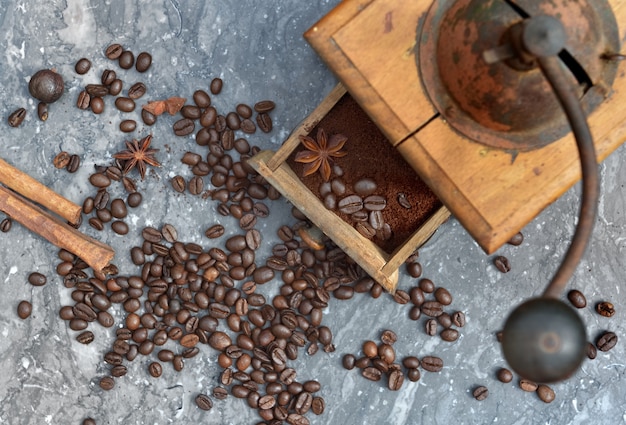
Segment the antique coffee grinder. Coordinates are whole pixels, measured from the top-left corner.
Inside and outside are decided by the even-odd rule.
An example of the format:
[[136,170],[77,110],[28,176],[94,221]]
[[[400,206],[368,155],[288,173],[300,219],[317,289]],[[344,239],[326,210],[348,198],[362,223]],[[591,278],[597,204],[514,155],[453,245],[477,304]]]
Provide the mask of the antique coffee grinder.
[[574,311],[558,299],[584,253],[596,216],[599,188],[596,153],[586,115],[592,113],[608,94],[618,68],[610,56],[620,51],[616,21],[607,3],[597,0],[570,2],[460,0],[455,2],[438,2],[430,10],[423,28],[420,48],[428,53],[420,56],[419,65],[424,85],[430,99],[451,126],[467,138],[490,147],[518,152],[536,149],[556,141],[572,129],[578,150],[582,174],[582,199],[577,226],[569,248],[560,266],[541,297],[527,301],[513,311],[504,325],[502,345],[505,357],[513,369],[521,375],[538,382],[550,382],[565,378],[577,369],[584,357],[587,339],[582,321]]
[[538,382],[550,382],[568,378],[583,361],[587,339],[581,318],[559,298],[585,251],[595,219],[599,189],[597,164],[626,140],[626,113],[621,105],[626,98],[626,78],[621,71],[620,34],[625,31],[626,11],[620,0],[420,0],[345,0],[306,32],[304,36],[385,135],[487,253],[496,250],[582,177],[582,199],[576,230],[563,261],[541,297],[528,300],[513,311],[504,325],[502,346],[506,360],[519,375]]

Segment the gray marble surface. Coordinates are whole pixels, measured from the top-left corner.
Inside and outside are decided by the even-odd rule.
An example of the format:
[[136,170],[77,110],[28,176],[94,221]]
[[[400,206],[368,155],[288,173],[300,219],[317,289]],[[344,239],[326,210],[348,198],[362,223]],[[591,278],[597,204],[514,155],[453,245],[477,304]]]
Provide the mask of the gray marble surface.
[[[249,138],[252,144],[276,150],[298,122],[307,116],[337,81],[304,40],[301,34],[338,2],[328,1],[269,0],[265,1],[162,1],[0,0],[0,104],[2,157],[80,205],[93,191],[87,180],[95,165],[111,163],[111,154],[123,148],[124,135],[116,128],[122,116],[109,101],[102,116],[79,110],[73,105],[83,85],[98,82],[101,70],[115,68],[127,84],[142,80],[149,88],[149,98],[187,97],[219,75],[225,82],[223,93],[214,100],[222,110],[268,98],[277,102],[271,134],[257,133]],[[574,227],[579,198],[577,188],[572,189],[524,228],[525,242],[519,247],[505,246],[498,252],[511,260],[512,271],[502,275],[455,219],[444,224],[418,255],[425,275],[454,294],[451,310],[463,310],[468,318],[460,339],[452,344],[425,335],[422,323],[408,320],[408,306],[397,305],[386,295],[376,299],[358,293],[351,301],[330,301],[323,320],[334,332],[335,353],[302,354],[293,363],[300,381],[318,379],[327,409],[320,417],[307,413],[312,424],[616,424],[626,422],[624,345],[621,339],[613,350],[587,361],[571,379],[553,385],[557,399],[549,405],[518,388],[517,380],[505,385],[495,380],[495,371],[505,364],[495,336],[509,311],[524,299],[540,293],[563,255]],[[199,411],[193,400],[199,392],[211,393],[220,373],[216,351],[206,346],[177,373],[166,364],[162,378],[151,378],[145,368],[156,357],[137,357],[112,391],[104,392],[98,385],[99,378],[106,375],[109,367],[101,360],[115,338],[113,330],[91,325],[97,339],[87,347],[76,342],[76,334],[57,316],[61,306],[71,304],[70,292],[55,273],[57,248],[15,223],[9,233],[0,233],[0,371],[0,424],[77,424],[90,415],[100,424],[140,424],[197,423],[254,424],[262,420],[242,399],[215,400],[211,412]],[[96,231],[84,224],[81,229],[116,248],[120,274],[139,274],[128,255],[128,248],[140,242],[140,231],[145,225],[175,224],[181,240],[212,246],[202,232],[213,223],[225,224],[228,235],[241,232],[234,219],[215,214],[215,203],[172,191],[169,181],[176,173],[189,178],[189,169],[178,161],[186,150],[200,150],[191,138],[176,138],[172,133],[173,118],[165,116],[151,129],[139,125],[137,137],[152,132],[162,167],[150,170],[144,182],[137,181],[145,202],[129,216],[131,231],[127,237]],[[602,198],[591,246],[570,285],[586,293],[590,306],[580,311],[591,340],[606,329],[624,335],[626,256],[626,149],[620,148],[602,164]],[[398,333],[397,356],[438,354],[446,363],[441,373],[424,373],[418,383],[407,382],[397,393],[340,366],[344,353],[359,353],[363,341],[378,337],[384,328]],[[41,68],[54,68],[63,75],[67,87],[62,99],[50,107],[50,118],[44,124],[36,118],[36,105],[27,90],[28,77]],[[120,70],[103,56],[103,49],[114,41],[135,52],[150,51],[155,59],[148,74]],[[264,234],[264,245],[257,255],[257,262],[268,255],[280,223],[293,223],[286,201],[270,202],[271,216],[256,226]],[[51,160],[61,149],[80,155],[83,163],[75,175],[53,168]],[[20,128],[8,128],[5,117],[22,105],[29,114]],[[611,320],[597,315],[592,308],[601,299],[615,303],[617,312]],[[83,77],[75,74],[72,67],[81,56],[92,59],[93,69]],[[23,299],[33,303],[33,314],[25,321],[16,317],[16,305]],[[49,276],[44,288],[28,285],[27,276],[35,270]],[[470,393],[478,385],[488,386],[491,395],[480,403]],[[407,289],[416,283],[402,269],[399,288]],[[278,282],[260,288],[269,298],[277,292]],[[121,309],[111,308],[118,324],[124,319]]]

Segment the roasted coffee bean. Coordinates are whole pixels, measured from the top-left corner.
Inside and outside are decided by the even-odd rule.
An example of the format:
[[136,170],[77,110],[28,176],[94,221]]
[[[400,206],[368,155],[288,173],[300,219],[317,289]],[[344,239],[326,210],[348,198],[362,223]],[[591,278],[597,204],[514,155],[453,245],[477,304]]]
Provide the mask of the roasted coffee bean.
[[111,44],[106,48],[105,53],[106,57],[109,59],[113,60],[118,59],[121,55],[123,51],[123,47],[119,44]]
[[106,69],[102,72],[101,77],[101,81],[102,85],[107,86],[109,86],[117,77],[117,76],[114,70]]
[[193,99],[196,105],[201,108],[208,108],[211,104],[211,99],[209,95],[205,91],[201,90],[196,90],[193,94]]
[[210,227],[205,231],[205,235],[209,238],[214,239],[212,238],[217,238],[221,237],[224,233],[225,229],[222,225],[218,224],[217,224]]
[[213,406],[212,400],[210,399],[208,395],[202,394],[200,394],[196,396],[195,401],[196,405],[201,409],[206,411],[210,410]]
[[111,181],[107,175],[102,173],[94,173],[96,174],[92,174],[89,178],[90,183],[94,186],[98,188],[103,188],[108,187],[111,183]]
[[435,301],[427,301],[422,304],[421,309],[424,314],[430,317],[436,317],[440,316],[443,312],[443,307],[439,302]]
[[352,354],[345,354],[342,358],[342,364],[344,368],[348,370],[352,370],[355,366],[356,359],[354,355]]
[[142,201],[142,197],[141,193],[137,192],[133,192],[128,195],[127,199],[127,203],[131,208],[135,208],[139,206],[140,205]]
[[114,377],[121,377],[126,375],[127,373],[127,367],[123,365],[119,365],[111,368],[111,375]]
[[226,116],[226,123],[228,127],[232,130],[236,130],[240,129],[241,124],[241,120],[239,116],[236,112],[229,112]]
[[91,62],[89,59],[85,58],[80,58],[75,65],[75,70],[77,74],[81,75],[85,74],[90,70],[91,66]]
[[177,192],[182,193],[184,192],[186,188],[186,184],[185,180],[182,176],[178,175],[176,175],[176,176],[172,178],[171,183],[173,189]]
[[357,195],[350,195],[343,198],[338,202],[337,206],[340,212],[346,214],[352,214],[362,209],[363,207],[363,201],[361,197]]
[[422,305],[425,301],[425,298],[424,293],[422,289],[418,287],[412,287],[409,292],[411,302],[416,306],[418,307]]
[[109,91],[109,95],[116,96],[120,94],[123,88],[123,82],[119,78],[115,78],[108,87]]
[[363,199],[363,206],[366,210],[371,211],[379,211],[383,210],[386,206],[386,200],[384,197],[377,195],[371,195]]
[[321,397],[314,397],[311,403],[311,411],[316,415],[321,415],[325,410],[325,400]]
[[141,73],[146,72],[150,67],[152,63],[152,57],[149,53],[145,52],[141,52],[137,57],[135,65],[137,71]]
[[80,158],[77,154],[73,154],[70,156],[70,160],[66,168],[66,169],[69,173],[73,173],[77,171],[80,166]]
[[437,331],[438,323],[436,319],[430,319],[425,322],[425,330],[427,335],[432,336],[436,335]]
[[162,374],[162,365],[158,362],[151,362],[148,367],[149,374],[153,377],[157,378],[161,376]]
[[186,136],[194,132],[195,126],[194,121],[187,118],[182,118],[174,123],[173,128],[175,135],[180,136]]
[[273,127],[273,123],[271,117],[266,113],[259,113],[256,117],[257,126],[265,133],[269,133],[272,129]]
[[421,373],[419,369],[415,368],[413,369],[408,369],[407,374],[407,376],[411,382],[415,382],[419,381],[421,377]]
[[384,330],[381,335],[381,340],[384,344],[393,345],[397,340],[397,336],[394,331],[388,330]]
[[441,333],[440,335],[443,340],[448,342],[452,342],[457,340],[459,336],[459,334],[458,330],[454,329],[444,329]]
[[425,293],[430,293],[434,292],[435,288],[435,286],[433,282],[429,279],[424,278],[420,280],[419,284],[419,288]]
[[533,392],[537,390],[538,386],[538,384],[530,380],[526,379],[520,379],[519,384],[520,388],[525,391],[528,392]]
[[141,98],[146,92],[146,88],[145,84],[141,82],[138,82],[134,84],[128,89],[128,97],[133,100]]
[[119,127],[122,132],[128,133],[133,132],[136,128],[137,124],[135,120],[124,120],[120,122]]
[[28,277],[28,281],[31,285],[36,286],[42,286],[46,284],[47,282],[47,277],[41,273],[37,272],[31,272]]
[[402,364],[408,369],[415,369],[419,367],[420,366],[420,362],[418,358],[414,356],[407,356],[402,360]]
[[23,300],[18,304],[17,309],[17,314],[21,319],[25,319],[29,317],[32,311],[32,305],[29,301]]
[[104,86],[100,84],[87,84],[89,85],[85,86],[85,91],[92,97],[97,97],[102,98],[108,95],[109,91],[108,87]]
[[24,121],[26,114],[26,109],[24,108],[19,108],[10,114],[8,118],[8,122],[11,127],[18,127]]
[[115,384],[114,378],[106,376],[108,377],[104,377],[99,381],[99,385],[103,390],[108,391],[114,388]]
[[414,278],[418,278],[421,276],[422,272],[422,267],[420,263],[416,261],[407,264],[406,267],[407,272],[410,276]]
[[212,94],[216,95],[220,93],[222,89],[223,85],[223,80],[219,78],[215,78],[211,81],[210,86],[210,90]]
[[[246,118],[241,121],[241,123],[240,127],[243,132],[247,134],[251,134],[255,133],[256,129],[256,124],[250,119]],[[237,148],[236,144],[234,148]],[[243,139],[238,139],[241,140]]]
[[157,116],[153,114],[145,109],[142,109],[141,114],[142,120],[146,125],[151,126],[155,124],[157,120]]
[[448,290],[442,287],[440,287],[436,289],[434,294],[436,299],[440,304],[445,305],[450,305],[452,301],[452,297]]
[[402,384],[404,384],[404,375],[403,375],[401,370],[395,369],[389,373],[389,376],[387,384],[387,388],[388,388],[392,391],[396,391],[400,390],[401,387],[402,389]]
[[422,357],[421,364],[422,368],[430,372],[440,372],[443,367],[443,363],[442,359],[434,356],[427,356],[423,358]]
[[271,111],[275,108],[275,104],[273,101],[269,100],[258,101],[254,106],[254,110],[258,113],[266,113]]
[[123,112],[130,112],[134,111],[136,106],[135,102],[132,98],[128,97],[118,97],[115,101],[115,105],[117,109]]
[[69,163],[70,159],[70,155],[68,152],[62,151],[57,154],[53,160],[53,165],[57,168],[59,169],[66,168]]
[[118,58],[118,65],[122,68],[124,69],[128,69],[132,68],[135,62],[135,58],[133,53],[132,52],[128,50],[124,50]]
[[489,391],[487,387],[483,386],[479,386],[474,389],[472,394],[475,399],[479,401],[485,400],[488,396],[489,395]]
[[382,372],[378,369],[374,367],[367,367],[362,370],[362,375],[367,379],[373,381],[378,381],[380,380],[382,376]]
[[507,383],[511,382],[513,378],[513,376],[512,372],[508,369],[504,368],[500,368],[497,373],[497,378],[500,382]]
[[363,178],[355,182],[353,187],[356,194],[362,196],[368,196],[372,194],[377,190],[378,186],[374,180],[370,178]]
[[503,273],[508,273],[511,269],[510,263],[508,259],[509,258],[507,258],[503,256],[496,256],[493,261],[494,261],[494,264],[499,271]]
[[591,359],[595,359],[597,356],[597,350],[595,346],[595,345],[590,342],[588,342],[587,345],[586,353],[588,358]]
[[410,300],[410,296],[406,291],[397,289],[394,295],[393,296],[394,301],[399,304],[407,304]]
[[551,387],[548,386],[544,384],[542,384],[538,386],[536,391],[538,396],[540,400],[546,403],[551,403],[555,398],[555,394]]
[[574,289],[569,291],[567,295],[568,299],[573,306],[577,308],[582,308],[586,307],[587,303],[586,299],[584,295],[581,291]]
[[605,317],[612,317],[615,313],[615,309],[613,304],[609,302],[605,301],[597,304],[596,303],[595,309],[597,313]]
[[39,102],[38,105],[37,109],[38,117],[41,121],[46,121],[48,117],[48,107],[47,103],[41,102]]
[[412,206],[405,193],[398,193],[397,196],[397,200],[400,206],[401,206],[406,209],[410,209],[413,207]]
[[92,96],[89,105],[93,113],[98,114],[100,114],[104,112],[105,105],[103,99],[100,97],[96,96]]
[[90,331],[85,331],[76,336],[76,339],[79,343],[87,345],[94,341],[94,334]]
[[605,332],[600,336],[596,342],[597,349],[601,351],[606,352],[612,349],[616,344],[618,340],[617,335],[613,332]]
[[514,246],[518,246],[521,245],[524,239],[523,234],[520,232],[518,232],[510,238],[507,242],[509,244]]
[[7,217],[0,221],[0,231],[4,233],[5,233],[9,232],[12,226],[12,219]]
[[193,195],[197,195],[201,194],[204,188],[204,183],[203,179],[199,176],[194,176],[189,180],[188,187],[189,192]]
[[462,327],[465,326],[465,315],[462,311],[458,311],[452,314],[452,324],[453,324],[458,327]]
[[84,110],[88,109],[90,104],[91,104],[91,96],[84,90],[79,93],[78,92],[78,97],[76,100],[76,106],[78,109],[82,109]]

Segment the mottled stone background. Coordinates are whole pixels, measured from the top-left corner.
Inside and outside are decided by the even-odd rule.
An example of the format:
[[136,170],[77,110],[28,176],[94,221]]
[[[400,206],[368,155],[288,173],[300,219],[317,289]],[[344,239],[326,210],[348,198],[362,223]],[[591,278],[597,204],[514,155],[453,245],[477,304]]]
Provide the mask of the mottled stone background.
[[[73,106],[83,85],[98,82],[101,71],[110,67],[119,71],[127,85],[142,79],[148,87],[148,98],[187,97],[219,75],[225,82],[223,93],[214,100],[221,111],[268,98],[277,103],[272,134],[256,133],[249,141],[263,148],[277,149],[294,127],[314,109],[337,81],[303,39],[301,34],[335,5],[337,1],[266,0],[262,1],[137,0],[120,1],[0,0],[0,75],[1,157],[78,203],[91,193],[87,178],[97,164],[110,164],[111,154],[123,148],[124,135],[116,128],[122,116],[110,102],[101,117]],[[498,253],[511,258],[512,272],[502,275],[455,219],[445,224],[419,253],[425,276],[450,290],[454,297],[451,309],[466,311],[467,323],[458,342],[448,343],[425,335],[422,323],[408,320],[408,306],[397,305],[387,295],[376,300],[361,294],[346,302],[331,300],[323,321],[334,330],[335,353],[302,354],[295,363],[301,381],[319,379],[327,406],[323,416],[308,415],[313,424],[591,424],[620,424],[626,422],[624,344],[620,339],[615,349],[589,361],[568,381],[553,385],[557,399],[549,406],[517,387],[517,380],[505,385],[494,379],[496,369],[505,365],[495,336],[509,311],[523,300],[541,292],[562,257],[574,228],[579,199],[577,187],[549,207],[523,230],[526,239],[521,247],[504,246]],[[89,346],[80,345],[57,312],[70,302],[70,292],[55,273],[57,249],[15,223],[9,234],[0,234],[0,371],[0,424],[77,424],[90,415],[100,424],[138,424],[199,423],[254,424],[261,420],[243,399],[216,400],[210,413],[199,410],[192,400],[200,392],[210,393],[220,372],[214,350],[207,346],[178,373],[166,364],[162,378],[152,379],[145,370],[152,358],[138,357],[113,391],[103,392],[96,383],[109,370],[101,359],[113,340],[113,331],[92,325],[97,340]],[[139,125],[136,136],[153,132],[161,168],[151,170],[138,188],[145,194],[143,205],[130,215],[131,233],[125,238],[83,225],[82,229],[117,249],[116,263],[122,274],[139,273],[128,259],[128,248],[140,242],[140,230],[146,225],[175,224],[180,239],[209,247],[211,243],[202,233],[210,224],[225,223],[230,235],[240,231],[235,220],[215,214],[215,203],[172,191],[169,181],[176,173],[189,178],[189,169],[178,161],[184,151],[198,149],[192,138],[176,138],[171,131],[172,117],[163,117],[152,130]],[[591,340],[607,329],[624,336],[626,225],[626,149],[620,148],[603,163],[600,211],[591,246],[570,285],[586,293],[590,305],[581,312]],[[376,339],[386,327],[398,333],[397,356],[437,354],[446,362],[442,373],[423,373],[422,379],[393,392],[341,367],[343,353],[358,353],[364,339]],[[67,90],[61,100],[50,107],[50,119],[43,124],[36,117],[36,104],[27,92],[28,77],[41,68],[54,68],[64,76]],[[133,70],[123,72],[105,58],[102,51],[114,41],[135,52],[150,51],[155,58],[151,70],[142,76]],[[287,202],[271,202],[271,216],[257,226],[264,234],[264,247],[256,258],[268,256],[280,223],[293,223]],[[83,165],[75,175],[53,168],[51,160],[60,149],[81,155]],[[603,299],[615,303],[617,314],[609,320],[594,313],[593,305]],[[7,115],[22,105],[29,113],[21,128],[8,128]],[[34,305],[32,317],[22,322],[16,315],[16,305],[24,298]],[[93,67],[87,75],[77,76],[72,67],[81,56],[92,59]],[[45,287],[31,287],[26,278],[32,270],[47,274],[49,281]],[[491,395],[483,402],[474,401],[470,392],[476,385],[487,385]],[[400,288],[407,289],[416,283],[401,270]],[[265,295],[276,294],[278,283],[263,286]],[[121,311],[113,309],[115,318],[121,320]]]

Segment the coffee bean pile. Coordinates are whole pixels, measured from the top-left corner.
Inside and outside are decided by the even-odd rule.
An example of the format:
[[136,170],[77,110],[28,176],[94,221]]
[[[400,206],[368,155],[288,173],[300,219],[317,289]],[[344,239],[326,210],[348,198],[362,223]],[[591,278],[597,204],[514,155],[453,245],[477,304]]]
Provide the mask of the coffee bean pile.
[[[596,339],[595,345],[589,342],[587,352],[588,358],[593,359],[596,357],[597,353],[596,349],[601,351],[606,352],[614,348],[618,341],[618,337],[613,331],[603,331]],[[580,291],[576,289],[573,289],[568,292],[567,297],[570,302],[575,308],[582,309],[587,306],[587,301],[585,295]],[[613,303],[606,301],[600,301],[595,306],[595,311],[601,316],[609,318],[615,314],[615,309]]]
[[404,382],[405,376],[402,370],[403,365],[406,370],[406,374],[409,380],[413,382],[418,381],[421,377],[420,367],[425,370],[431,372],[438,372],[442,370],[443,366],[443,360],[435,356],[424,356],[421,361],[416,356],[408,356],[402,359],[402,367],[396,360],[396,353],[393,345],[397,340],[397,335],[392,330],[384,330],[381,335],[379,344],[371,340],[365,341],[362,346],[362,356],[357,358],[355,354],[345,354],[342,359],[342,364],[345,369],[350,370],[356,368],[360,369],[363,377],[374,382],[380,381],[385,374],[387,377],[387,388],[392,391],[396,391],[400,390]]

